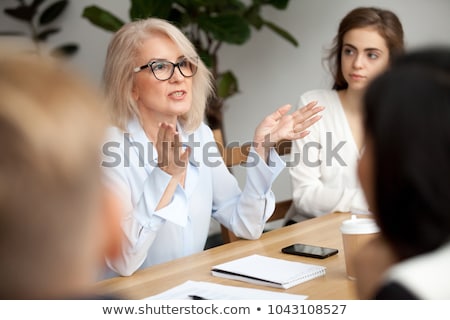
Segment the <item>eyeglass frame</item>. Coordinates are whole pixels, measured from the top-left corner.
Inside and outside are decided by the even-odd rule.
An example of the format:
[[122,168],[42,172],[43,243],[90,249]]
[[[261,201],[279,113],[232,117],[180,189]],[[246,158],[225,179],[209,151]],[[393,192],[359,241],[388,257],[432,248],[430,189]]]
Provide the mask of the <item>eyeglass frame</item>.
[[[195,60],[196,63],[192,63],[187,57],[184,57],[176,63],[174,63],[168,60],[164,59],[151,60],[151,61],[144,65],[137,67],[136,66],[133,70],[135,74],[147,68],[149,68],[156,79],[160,81],[166,81],[172,78],[174,74],[176,66],[180,72],[181,75],[186,78],[190,78],[194,76],[197,72],[198,68],[198,57],[195,57],[190,60]],[[167,79],[163,79],[163,80],[158,78],[155,73],[152,66],[154,63],[161,62],[161,61],[166,62],[172,65],[172,71],[170,75]],[[180,64],[186,61],[187,61],[194,65],[196,67],[195,70],[192,75],[188,76],[185,75],[181,69]]]

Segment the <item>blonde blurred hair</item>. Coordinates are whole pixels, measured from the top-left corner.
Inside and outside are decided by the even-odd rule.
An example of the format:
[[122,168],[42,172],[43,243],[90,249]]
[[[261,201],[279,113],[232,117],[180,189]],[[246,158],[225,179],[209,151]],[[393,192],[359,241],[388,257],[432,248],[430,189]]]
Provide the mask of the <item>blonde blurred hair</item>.
[[107,122],[104,102],[99,93],[59,62],[30,54],[11,53],[2,49],[0,55],[0,176],[0,298],[27,298],[58,297],[62,290],[70,290],[79,285],[89,272],[86,263],[92,256],[96,244],[88,234],[92,234],[100,219],[98,212],[100,204],[99,199],[101,187],[100,150]]
[[[197,54],[195,48],[188,38],[178,28],[167,21],[156,18],[149,18],[128,23],[121,27],[114,35],[108,47],[103,74],[104,88],[111,107],[111,115],[113,123],[118,127],[126,131],[128,121],[135,116],[142,122],[137,105],[132,96],[132,91],[135,74],[132,70],[138,66],[138,56],[142,43],[156,33],[168,36],[178,47],[185,57],[196,63]],[[180,122],[186,132],[191,132],[198,128],[203,119],[207,101],[212,92],[212,75],[202,61],[198,59],[198,69],[193,79],[193,99],[192,106],[188,112],[180,117]]]

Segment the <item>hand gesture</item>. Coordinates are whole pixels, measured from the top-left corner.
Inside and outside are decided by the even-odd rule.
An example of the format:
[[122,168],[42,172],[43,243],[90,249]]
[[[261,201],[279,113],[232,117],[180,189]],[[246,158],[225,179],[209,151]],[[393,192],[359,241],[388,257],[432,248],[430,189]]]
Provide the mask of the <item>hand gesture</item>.
[[183,147],[178,134],[173,126],[164,122],[159,125],[159,128],[155,147],[158,154],[158,167],[162,170],[176,178],[183,184],[189,158],[190,150],[187,146],[183,152]]
[[323,108],[325,107],[317,106],[317,102],[311,102],[304,107],[297,110],[291,114],[287,114],[291,107],[289,104],[282,106],[273,113],[267,116],[258,126],[255,131],[254,142],[254,146],[256,151],[263,159],[267,159],[269,148],[273,146],[278,142],[282,140],[296,140],[304,137],[310,132],[305,130],[318,121],[322,116],[317,114],[325,109]]

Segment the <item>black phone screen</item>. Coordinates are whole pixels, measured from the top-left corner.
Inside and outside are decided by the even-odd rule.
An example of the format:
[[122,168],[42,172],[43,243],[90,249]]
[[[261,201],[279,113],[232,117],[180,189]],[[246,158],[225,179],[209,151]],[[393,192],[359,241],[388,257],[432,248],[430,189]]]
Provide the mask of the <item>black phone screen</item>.
[[323,259],[330,256],[338,253],[338,250],[334,248],[329,248],[323,247],[304,244],[294,244],[289,246],[282,249],[282,253],[292,254],[296,255],[309,257]]

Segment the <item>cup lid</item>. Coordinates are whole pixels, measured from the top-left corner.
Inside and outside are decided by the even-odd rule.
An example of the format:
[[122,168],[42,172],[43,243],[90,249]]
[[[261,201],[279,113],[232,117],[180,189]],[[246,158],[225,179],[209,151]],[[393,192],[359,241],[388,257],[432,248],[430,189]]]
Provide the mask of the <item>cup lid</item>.
[[343,221],[340,228],[341,232],[345,234],[365,234],[376,233],[380,231],[380,230],[375,220],[370,218],[358,218],[354,215],[352,215],[352,218]]

